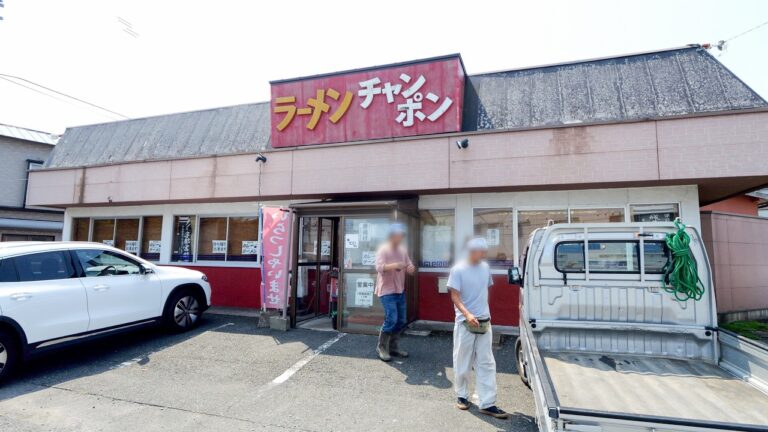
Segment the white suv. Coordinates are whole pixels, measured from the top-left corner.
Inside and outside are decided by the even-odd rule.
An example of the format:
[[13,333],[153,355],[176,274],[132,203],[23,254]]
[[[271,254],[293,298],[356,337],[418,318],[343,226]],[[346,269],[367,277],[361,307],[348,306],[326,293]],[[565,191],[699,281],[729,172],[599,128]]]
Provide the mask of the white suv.
[[75,242],[0,242],[0,381],[9,375],[18,362],[35,352],[86,338],[162,322],[175,331],[184,331],[193,327],[210,304],[211,288],[205,275],[201,272],[175,267],[161,267],[104,244]]

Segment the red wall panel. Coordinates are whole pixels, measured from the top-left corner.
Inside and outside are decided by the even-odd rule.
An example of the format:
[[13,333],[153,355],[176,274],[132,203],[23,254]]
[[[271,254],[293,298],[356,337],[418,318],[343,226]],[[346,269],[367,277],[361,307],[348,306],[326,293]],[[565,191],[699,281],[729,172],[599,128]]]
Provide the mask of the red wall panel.
[[190,266],[189,269],[203,272],[208,277],[212,290],[212,305],[217,306],[223,306],[253,308],[260,308],[260,294],[261,270],[257,268],[217,267]]
[[[438,293],[438,277],[447,277],[447,273],[419,272],[419,304],[417,320],[448,321],[454,321],[454,310],[448,293]],[[519,300],[519,287],[515,285],[509,285],[506,281],[506,275],[493,275],[494,284],[490,291],[489,300],[493,324],[499,325],[518,326],[519,322],[518,304]]]

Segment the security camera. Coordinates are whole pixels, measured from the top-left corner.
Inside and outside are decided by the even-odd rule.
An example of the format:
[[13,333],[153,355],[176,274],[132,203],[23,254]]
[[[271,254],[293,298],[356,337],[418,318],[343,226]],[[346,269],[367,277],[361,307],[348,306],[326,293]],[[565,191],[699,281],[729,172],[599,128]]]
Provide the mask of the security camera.
[[458,140],[457,139],[456,144],[459,149],[464,149],[468,148],[469,144],[469,140],[465,138],[466,139]]
[[258,153],[256,158],[255,161],[258,162],[266,163],[267,162],[267,158],[261,153]]

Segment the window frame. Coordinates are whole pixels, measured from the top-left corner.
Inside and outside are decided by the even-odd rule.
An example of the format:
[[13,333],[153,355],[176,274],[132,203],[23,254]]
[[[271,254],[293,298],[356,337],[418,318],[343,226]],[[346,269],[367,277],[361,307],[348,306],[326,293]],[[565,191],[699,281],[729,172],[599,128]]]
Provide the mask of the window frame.
[[517,259],[517,240],[516,238],[518,234],[517,223],[517,208],[510,206],[501,206],[472,206],[471,211],[470,228],[469,232],[472,237],[478,236],[475,233],[475,212],[478,210],[492,210],[505,211],[509,212],[511,216],[512,238],[512,257],[508,261],[512,264],[492,264],[488,258],[489,264],[488,262],[492,274],[506,274],[508,267],[516,265]]
[[[139,215],[107,216],[83,217],[73,216],[70,221],[70,240],[72,237],[72,232],[77,220],[84,219],[88,220],[88,227],[87,242],[94,242],[93,237],[95,221],[100,220],[113,220],[112,240],[115,241],[117,233],[118,221],[131,219],[138,220],[138,232],[137,236],[138,248],[136,256],[140,258],[144,232],[144,220],[148,217],[159,217],[161,221],[161,230],[165,215],[161,214],[143,214]],[[157,260],[151,260],[144,258],[146,261],[156,263],[161,261],[159,256]],[[123,250],[115,245],[114,247],[130,255],[135,255]],[[101,244],[107,245],[102,242]]]
[[[676,205],[678,210],[678,217],[684,219],[682,202],[678,201],[664,201],[660,202],[628,202],[626,206],[627,208],[625,222],[633,222],[631,219],[631,212],[632,206],[653,205]],[[660,223],[665,223],[664,221]]]
[[[449,271],[453,263],[456,259],[456,246],[457,226],[457,212],[455,207],[443,207],[439,208],[420,208],[417,210],[419,213],[419,227],[418,238],[419,242],[418,259],[416,262],[419,272],[423,271],[428,272],[440,272]],[[453,217],[451,246],[451,259],[447,266],[437,266],[433,267],[422,266],[422,252],[424,243],[422,236],[422,231],[424,224],[422,223],[421,214],[422,211],[430,212],[431,211],[443,212],[448,211],[452,212]],[[474,222],[473,224],[473,232],[474,230]]]
[[[229,218],[237,218],[248,217],[257,219],[258,229],[257,236],[257,240],[260,240],[262,236],[262,221],[259,213],[213,213],[209,214],[191,213],[172,213],[171,218],[173,228],[171,234],[171,253],[169,257],[169,264],[178,264],[186,266],[236,267],[243,268],[260,268],[262,261],[262,255],[258,253],[256,261],[230,261],[226,260],[229,254],[228,251],[225,253],[225,260],[198,260],[198,253],[200,222],[202,218],[224,218],[227,220],[226,239],[229,247]],[[175,222],[177,217],[194,217],[195,221],[193,227],[193,257],[191,262],[173,261],[173,244],[175,240]]]

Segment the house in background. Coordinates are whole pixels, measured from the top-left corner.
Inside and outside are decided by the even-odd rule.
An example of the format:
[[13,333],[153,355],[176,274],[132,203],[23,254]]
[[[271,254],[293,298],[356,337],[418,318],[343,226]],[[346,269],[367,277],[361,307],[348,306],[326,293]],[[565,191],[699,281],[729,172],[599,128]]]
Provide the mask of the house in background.
[[0,169],[0,241],[49,241],[60,240],[63,226],[63,211],[38,207],[27,207],[26,196],[29,171],[42,167],[58,140],[58,136],[47,133],[8,125],[0,124],[0,158],[2,169]]

